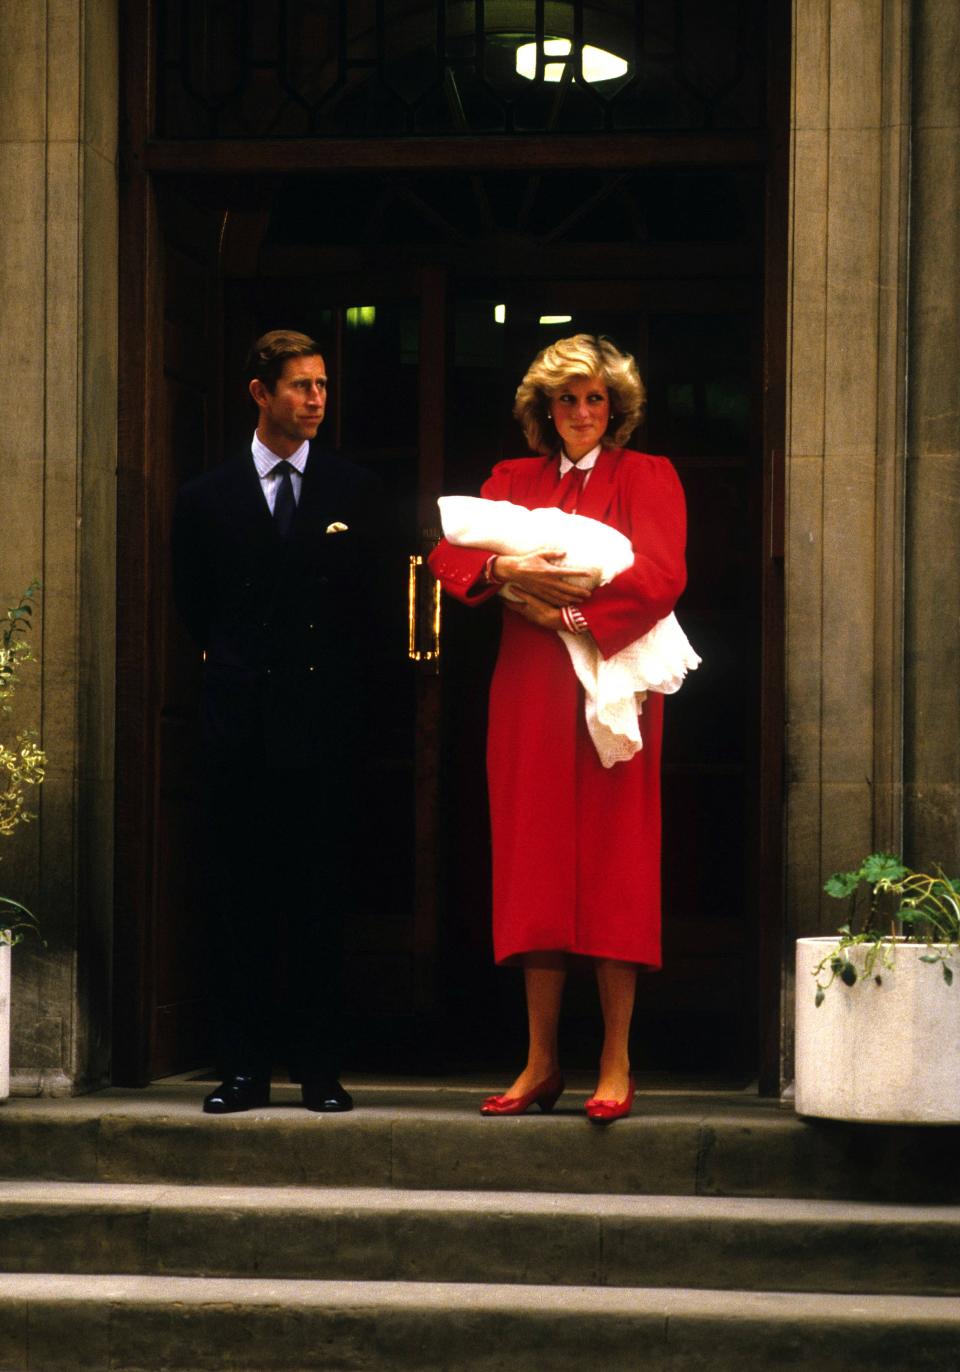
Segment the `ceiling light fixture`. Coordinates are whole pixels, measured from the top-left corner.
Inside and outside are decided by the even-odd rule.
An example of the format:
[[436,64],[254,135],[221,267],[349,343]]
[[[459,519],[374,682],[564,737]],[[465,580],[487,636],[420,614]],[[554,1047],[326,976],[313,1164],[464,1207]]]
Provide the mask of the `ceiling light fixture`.
[[539,317],[539,324],[544,325],[549,325],[567,323],[572,321],[573,316],[569,314],[544,314]]
[[[596,83],[621,77],[628,72],[628,62],[614,53],[586,44],[582,50],[582,67],[584,80],[589,83]],[[543,79],[548,82],[557,83],[561,81],[573,46],[570,39],[560,38],[548,38],[543,41],[544,58],[560,58],[565,60],[544,62]],[[516,50],[516,72],[530,81],[537,78],[537,42],[522,43]]]

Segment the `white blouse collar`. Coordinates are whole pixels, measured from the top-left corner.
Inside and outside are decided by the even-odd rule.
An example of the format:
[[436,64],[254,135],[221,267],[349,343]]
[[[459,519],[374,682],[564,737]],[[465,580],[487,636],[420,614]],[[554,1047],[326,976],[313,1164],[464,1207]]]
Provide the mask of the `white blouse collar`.
[[560,472],[561,478],[576,465],[580,471],[588,471],[593,468],[601,452],[602,445],[598,444],[575,464],[561,449],[560,458]]

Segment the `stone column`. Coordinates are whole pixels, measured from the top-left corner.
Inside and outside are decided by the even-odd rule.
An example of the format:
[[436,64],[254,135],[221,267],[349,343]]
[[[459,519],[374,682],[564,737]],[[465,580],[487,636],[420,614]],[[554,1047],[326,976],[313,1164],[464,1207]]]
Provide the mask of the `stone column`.
[[954,0],[914,0],[914,81],[908,451],[907,456],[906,733],[905,853],[910,863],[922,867],[938,861],[952,876],[960,872],[960,481],[960,78],[960,8]]
[[0,223],[0,306],[5,324],[0,366],[6,403],[0,437],[5,516],[2,596],[10,598],[37,575],[44,583],[34,640],[41,662],[18,704],[18,720],[39,724],[50,767],[39,800],[39,821],[4,843],[0,886],[36,909],[47,945],[23,944],[14,953],[12,1068],[15,1092],[66,1092],[102,1082],[108,1069],[112,930],[116,409],[117,405],[117,17],[115,0],[0,0],[0,182],[5,190]]
[[800,935],[831,932],[840,921],[838,909],[821,892],[825,877],[877,848],[902,847],[903,505],[909,189],[911,0],[795,0],[794,13],[789,342],[788,370],[786,627],[787,675],[786,918],[783,1079],[792,1078],[793,942]]

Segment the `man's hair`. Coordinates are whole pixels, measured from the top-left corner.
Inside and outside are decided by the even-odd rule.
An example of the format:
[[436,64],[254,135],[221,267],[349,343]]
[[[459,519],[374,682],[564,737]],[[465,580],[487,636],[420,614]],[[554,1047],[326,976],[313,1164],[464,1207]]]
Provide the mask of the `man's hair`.
[[247,374],[250,379],[259,379],[272,394],[283,371],[285,363],[289,358],[320,355],[321,350],[316,341],[302,333],[289,330],[272,330],[259,337],[251,347],[247,361]]

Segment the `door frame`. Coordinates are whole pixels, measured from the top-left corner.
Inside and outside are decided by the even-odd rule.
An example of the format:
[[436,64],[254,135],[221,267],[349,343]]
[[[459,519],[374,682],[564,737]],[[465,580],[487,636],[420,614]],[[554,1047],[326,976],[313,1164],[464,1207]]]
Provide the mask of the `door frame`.
[[785,440],[790,1],[780,0],[769,7],[768,126],[763,134],[673,134],[456,136],[409,139],[244,141],[165,141],[152,138],[155,0],[120,0],[121,72],[119,410],[117,616],[116,831],[113,987],[113,1081],[119,1085],[144,1085],[150,1078],[150,1002],[153,901],[151,840],[158,801],[156,691],[151,669],[158,637],[154,589],[166,572],[165,553],[150,498],[163,453],[161,403],[163,246],[157,211],[157,183],[166,176],[227,174],[245,178],[328,171],[599,169],[739,165],[761,168],[765,174],[763,446],[763,531],[757,561],[762,606],[757,870],[747,875],[758,914],[759,1068],[762,1093],[780,1093],[781,984],[784,931],[783,841]]

